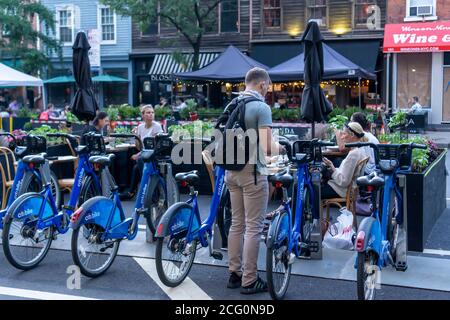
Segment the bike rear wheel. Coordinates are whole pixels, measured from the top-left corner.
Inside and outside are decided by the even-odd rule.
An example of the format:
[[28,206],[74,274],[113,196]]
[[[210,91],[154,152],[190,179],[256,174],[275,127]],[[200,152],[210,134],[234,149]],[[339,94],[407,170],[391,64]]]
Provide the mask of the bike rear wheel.
[[[187,226],[183,227],[176,227],[176,225],[180,220],[189,221],[189,214],[193,214],[192,207],[185,203],[179,203],[174,209],[174,213],[168,227],[168,234],[163,237],[157,238],[155,257],[156,268],[159,277],[162,283],[169,287],[176,287],[182,283],[189,273],[194,261],[197,247],[197,240],[193,240],[188,244],[186,239],[188,231]],[[175,232],[170,231],[174,228],[176,228]]]
[[287,212],[281,212],[279,220],[274,220],[279,225],[273,226],[275,231],[272,236],[275,240],[271,246],[267,248],[266,261],[267,282],[270,295],[275,300],[280,300],[284,298],[289,285],[291,270],[291,265],[289,262],[290,254],[288,250],[288,243],[289,237],[285,237],[282,241],[278,242],[280,238],[281,233],[284,232],[282,224],[289,223],[289,217]]
[[[46,207],[50,207],[49,201],[39,194],[32,193],[24,195],[16,200],[8,211],[8,215],[5,218],[4,228],[2,236],[2,243],[5,255],[8,261],[15,267],[22,270],[29,270],[35,267],[44,259],[50,248],[52,243],[54,230],[53,226],[47,228],[42,230],[37,230],[37,225],[39,221],[39,208],[43,205],[43,201],[47,201]],[[29,211],[32,213],[23,218],[15,218],[17,216]]]
[[72,251],[72,256],[75,263],[80,269],[81,273],[86,276],[93,278],[100,276],[108,270],[114,261],[119,248],[119,240],[113,240],[103,241],[99,239],[104,232],[104,228],[95,224],[83,224],[74,229],[72,235],[71,247]]
[[[43,188],[42,184],[37,178],[34,174],[28,171],[24,176],[21,183],[18,194],[21,195],[30,192],[40,192]],[[61,191],[59,187],[57,175],[52,171],[50,171],[50,177],[51,189],[54,200],[57,208],[60,208],[61,200]]]
[[223,194],[221,198],[217,220],[218,227],[222,238],[222,246],[227,248],[228,236],[232,221],[232,216],[231,205],[230,194],[228,188],[224,186]]
[[375,253],[371,251],[367,251],[365,252],[359,252],[357,257],[358,261],[357,268],[357,290],[358,300],[374,300],[377,281],[377,272],[378,268],[377,263],[377,257]]

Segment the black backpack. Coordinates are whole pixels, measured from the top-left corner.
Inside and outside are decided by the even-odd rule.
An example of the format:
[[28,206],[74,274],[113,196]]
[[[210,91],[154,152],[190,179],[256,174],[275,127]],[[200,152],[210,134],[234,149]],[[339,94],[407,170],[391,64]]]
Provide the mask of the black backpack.
[[[222,130],[222,135],[216,142],[215,156],[216,164],[226,170],[237,171],[242,170],[249,161],[250,157],[250,149],[249,138],[245,134],[246,129],[245,120],[245,107],[247,103],[260,100],[254,97],[247,97],[249,98],[240,99],[236,98],[231,101],[225,109],[223,113],[219,118],[215,128]],[[256,179],[256,163],[255,165],[255,181]],[[232,137],[233,141],[230,141],[230,137]]]

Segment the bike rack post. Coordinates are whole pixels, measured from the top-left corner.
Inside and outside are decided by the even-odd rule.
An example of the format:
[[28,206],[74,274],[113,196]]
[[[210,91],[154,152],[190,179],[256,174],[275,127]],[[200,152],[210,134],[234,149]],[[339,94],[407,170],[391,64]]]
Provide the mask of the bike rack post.
[[397,177],[399,186],[402,190],[403,196],[403,224],[398,227],[398,231],[395,266],[397,270],[405,271],[407,268],[407,257],[408,247],[407,242],[408,244],[407,229],[407,192],[406,175],[398,175]]
[[322,225],[321,221],[323,220],[323,211],[321,207],[321,172],[312,172],[311,177],[316,197],[315,198],[315,204],[316,214],[319,213],[319,220],[314,226],[314,228],[311,234],[311,240],[310,238],[311,244],[317,249],[311,251],[311,259],[318,260],[322,260],[323,256],[322,255]]

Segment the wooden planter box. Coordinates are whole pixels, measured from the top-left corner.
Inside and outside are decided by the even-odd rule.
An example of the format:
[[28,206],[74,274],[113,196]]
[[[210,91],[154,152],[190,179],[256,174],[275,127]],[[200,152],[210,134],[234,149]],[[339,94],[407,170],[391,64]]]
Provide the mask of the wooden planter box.
[[421,173],[411,173],[406,175],[407,195],[407,219],[408,241],[408,250],[422,252],[425,244],[436,222],[439,218],[446,208],[446,170],[445,163],[447,150],[444,150],[440,156],[431,164],[425,172]]

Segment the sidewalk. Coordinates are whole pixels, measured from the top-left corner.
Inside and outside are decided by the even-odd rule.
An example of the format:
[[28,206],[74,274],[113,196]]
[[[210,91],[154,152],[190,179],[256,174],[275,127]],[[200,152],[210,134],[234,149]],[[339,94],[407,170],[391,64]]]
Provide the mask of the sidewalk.
[[421,135],[425,135],[433,141],[441,148],[449,148],[450,146],[450,132],[442,131],[427,131],[423,134],[419,134]]

